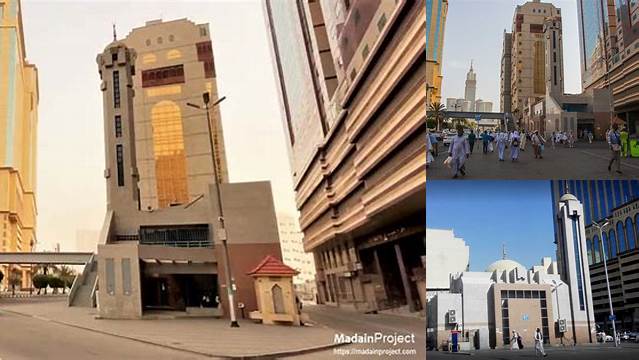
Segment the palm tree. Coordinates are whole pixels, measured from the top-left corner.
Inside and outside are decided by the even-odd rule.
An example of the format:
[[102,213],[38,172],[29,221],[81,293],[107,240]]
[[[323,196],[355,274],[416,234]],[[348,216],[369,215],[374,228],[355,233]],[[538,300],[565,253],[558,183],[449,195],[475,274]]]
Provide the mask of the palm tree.
[[436,129],[438,132],[441,128],[441,123],[443,120],[446,109],[445,105],[442,104],[438,102],[433,102],[430,106],[429,110],[431,119],[435,120],[436,124]]
[[56,268],[55,272],[58,277],[63,281],[63,287],[62,285],[63,293],[64,295],[65,291],[67,285],[70,287],[72,283],[75,276],[75,272],[69,267],[65,265],[63,265],[58,268]]

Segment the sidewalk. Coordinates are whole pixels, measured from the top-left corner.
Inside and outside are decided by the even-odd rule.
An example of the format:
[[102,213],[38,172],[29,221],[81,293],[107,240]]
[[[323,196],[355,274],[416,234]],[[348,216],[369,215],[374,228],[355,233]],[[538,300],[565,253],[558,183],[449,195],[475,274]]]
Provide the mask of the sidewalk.
[[294,327],[256,324],[249,321],[240,321],[240,328],[230,328],[227,319],[186,319],[164,320],[95,320],[96,309],[72,307],[66,307],[66,301],[51,300],[50,302],[3,304],[0,310],[75,327],[142,342],[203,355],[224,358],[241,358],[270,357],[305,353],[322,350],[334,347],[334,331],[324,326],[304,327]]

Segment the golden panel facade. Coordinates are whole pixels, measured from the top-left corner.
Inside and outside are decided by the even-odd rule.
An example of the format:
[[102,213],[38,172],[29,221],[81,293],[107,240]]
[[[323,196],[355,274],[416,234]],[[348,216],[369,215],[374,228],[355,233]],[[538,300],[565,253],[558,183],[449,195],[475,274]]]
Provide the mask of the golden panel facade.
[[153,145],[155,161],[156,179],[156,185],[158,197],[158,203],[160,207],[166,207],[175,204],[188,202],[186,161],[181,111],[179,106],[171,101],[162,101],[153,106],[151,113],[151,120],[153,132]]

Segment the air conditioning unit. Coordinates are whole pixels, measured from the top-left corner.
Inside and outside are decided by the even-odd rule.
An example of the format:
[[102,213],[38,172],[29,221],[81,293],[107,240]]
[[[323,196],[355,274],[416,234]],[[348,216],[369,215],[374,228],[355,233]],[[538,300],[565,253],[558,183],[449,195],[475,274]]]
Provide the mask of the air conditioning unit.
[[558,329],[560,333],[565,333],[567,329],[566,324],[566,320],[564,319],[559,319],[558,322]]
[[448,313],[448,321],[450,324],[454,324],[457,323],[456,318],[456,310],[449,310]]

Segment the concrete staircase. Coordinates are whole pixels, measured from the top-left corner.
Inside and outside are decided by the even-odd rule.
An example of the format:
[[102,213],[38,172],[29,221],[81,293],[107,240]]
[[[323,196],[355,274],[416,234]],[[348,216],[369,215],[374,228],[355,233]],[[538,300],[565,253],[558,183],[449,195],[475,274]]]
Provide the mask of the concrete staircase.
[[75,280],[69,294],[68,305],[76,307],[95,307],[94,292],[97,280],[97,261],[93,256],[90,261],[86,265],[84,270]]

